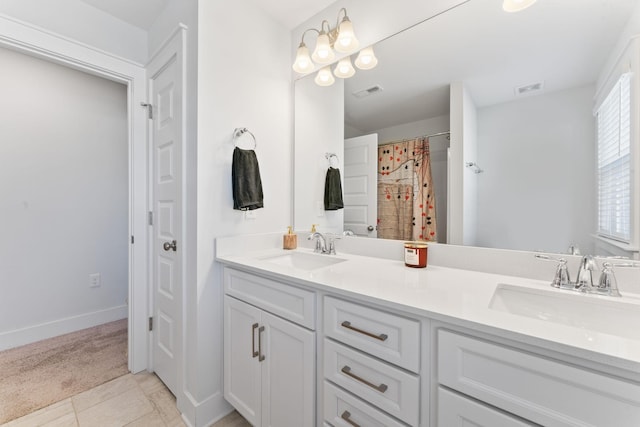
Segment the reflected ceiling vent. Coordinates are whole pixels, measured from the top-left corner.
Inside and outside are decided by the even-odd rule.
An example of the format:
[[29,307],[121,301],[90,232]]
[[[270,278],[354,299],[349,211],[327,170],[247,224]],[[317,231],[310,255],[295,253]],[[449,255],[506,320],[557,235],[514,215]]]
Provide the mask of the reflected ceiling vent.
[[538,82],[530,84],[529,84],[514,88],[515,95],[518,96],[526,95],[541,91],[544,87],[544,82]]
[[380,85],[375,85],[368,88],[358,91],[351,93],[357,98],[363,98],[380,92],[384,90],[383,89]]

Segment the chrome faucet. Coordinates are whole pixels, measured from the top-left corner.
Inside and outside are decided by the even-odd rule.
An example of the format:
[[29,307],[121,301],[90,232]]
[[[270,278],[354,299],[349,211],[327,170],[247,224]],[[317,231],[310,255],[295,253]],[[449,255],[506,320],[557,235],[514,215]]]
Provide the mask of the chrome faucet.
[[[539,259],[558,262],[558,265],[551,286],[557,288],[595,294],[617,297],[621,296],[617,286],[617,282],[614,274],[613,267],[627,267],[636,268],[640,267],[640,262],[633,260],[614,264],[608,261],[603,262],[603,270],[596,285],[594,282],[594,271],[598,270],[594,257],[590,255],[583,256],[581,260],[576,281],[572,282],[569,276],[566,259],[553,257],[541,254],[536,254],[535,257]],[[621,257],[612,257],[608,259],[621,259]]]
[[329,235],[329,241],[327,245],[327,239],[321,233],[316,231],[308,235],[308,240],[313,240],[314,238],[316,242],[315,245],[314,252],[317,253],[334,255],[336,254],[334,237],[331,235]]

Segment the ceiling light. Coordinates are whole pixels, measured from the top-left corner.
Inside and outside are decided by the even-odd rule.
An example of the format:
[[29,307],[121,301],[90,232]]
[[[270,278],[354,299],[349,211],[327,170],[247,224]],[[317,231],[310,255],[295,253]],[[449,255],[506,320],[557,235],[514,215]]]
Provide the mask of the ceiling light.
[[373,68],[377,65],[378,61],[373,51],[373,47],[369,46],[361,51],[360,52],[355,62],[355,64],[359,69],[364,70],[368,70]]
[[504,0],[503,7],[504,11],[509,12],[518,12],[525,9],[534,4],[538,0]]
[[352,65],[350,57],[346,57],[341,59],[338,63],[334,69],[334,76],[341,78],[347,78],[351,77],[355,74],[355,70]]

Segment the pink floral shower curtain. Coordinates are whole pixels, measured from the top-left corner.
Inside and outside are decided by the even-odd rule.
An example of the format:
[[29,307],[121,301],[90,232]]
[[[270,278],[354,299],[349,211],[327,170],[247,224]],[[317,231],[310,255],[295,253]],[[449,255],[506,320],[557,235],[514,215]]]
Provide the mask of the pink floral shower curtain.
[[437,241],[436,229],[435,200],[433,191],[428,138],[421,137],[414,139],[391,143],[379,146],[378,151],[378,227],[377,234],[379,238],[409,240]]

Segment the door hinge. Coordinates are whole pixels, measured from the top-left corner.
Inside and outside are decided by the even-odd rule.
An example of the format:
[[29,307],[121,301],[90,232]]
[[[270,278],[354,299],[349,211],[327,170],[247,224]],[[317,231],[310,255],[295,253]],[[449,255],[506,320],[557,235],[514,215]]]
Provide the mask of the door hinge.
[[134,237],[135,236],[131,235],[131,244],[134,244]]
[[153,108],[152,104],[146,103],[141,102],[140,105],[143,107],[147,108],[148,114],[148,119],[153,119]]
[[153,225],[153,213],[154,212],[150,211],[148,213],[148,225]]
[[153,331],[153,317],[149,317],[148,322],[148,329],[149,331]]

